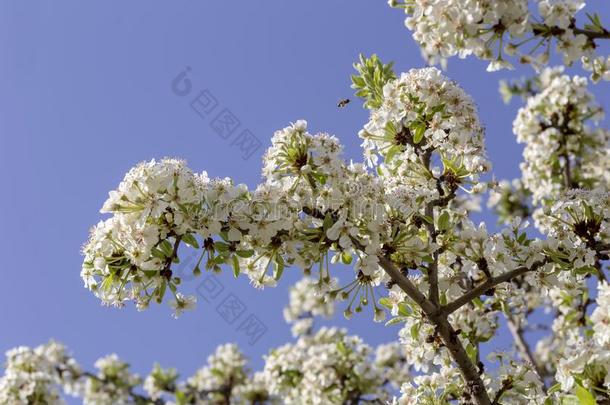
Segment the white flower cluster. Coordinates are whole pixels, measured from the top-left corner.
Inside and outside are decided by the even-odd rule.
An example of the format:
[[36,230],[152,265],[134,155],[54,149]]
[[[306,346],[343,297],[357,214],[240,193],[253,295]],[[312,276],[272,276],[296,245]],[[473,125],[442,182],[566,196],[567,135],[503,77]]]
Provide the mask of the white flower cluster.
[[[305,334],[311,333],[313,327],[314,317],[321,317],[330,318],[334,313],[334,304],[331,300],[325,299],[324,295],[320,294],[317,290],[315,281],[309,277],[305,277],[299,281],[293,286],[290,289],[288,306],[284,308],[283,314],[286,321],[292,324],[292,334],[296,337]],[[337,284],[335,279],[331,284]]]
[[383,381],[387,381],[391,384],[393,388],[398,389],[405,382],[411,380],[412,377],[409,371],[412,366],[407,356],[406,351],[404,346],[397,342],[391,342],[393,343],[383,344],[377,347],[375,354],[375,358],[374,363],[377,368],[383,371]]
[[406,350],[406,357],[414,370],[426,374],[434,371],[437,366],[445,365],[449,365],[451,362],[447,351],[435,341],[435,330],[434,326],[420,319],[412,317],[408,317],[399,333],[400,342]]
[[507,34],[514,38],[521,37],[527,31],[529,21],[528,0],[511,0],[499,2],[491,0],[467,0],[463,1],[447,0],[413,0],[405,3],[405,10],[408,16],[405,22],[406,27],[413,32],[413,37],[422,47],[423,56],[433,63],[455,55],[462,57],[473,54],[480,58],[490,60],[496,57],[491,45]]
[[384,157],[384,164],[392,168],[392,174],[397,174],[401,177],[400,184],[416,191],[421,188],[422,194],[426,192],[437,193],[436,186],[429,176],[412,174],[421,155],[428,155],[435,153],[441,157],[446,165],[450,164],[460,169],[460,178],[473,177],[488,170],[490,165],[485,156],[483,140],[483,129],[480,123],[475,105],[469,96],[456,84],[448,79],[436,68],[413,69],[388,83],[383,87],[383,104],[378,108],[372,110],[370,119],[359,135],[364,139],[363,147],[371,165],[377,164],[377,153]]
[[0,404],[23,405],[37,404],[60,405],[65,403],[57,389],[57,385],[64,380],[68,388],[75,392],[73,382],[81,373],[80,369],[73,359],[67,356],[64,346],[55,342],[50,342],[49,344],[40,346],[33,349],[26,347],[20,347],[10,350],[6,353],[7,361],[5,365],[5,374],[0,379]]
[[513,353],[504,353],[498,352],[489,354],[490,360],[497,361],[500,365],[496,371],[497,377],[492,379],[492,388],[496,394],[495,397],[501,399],[501,403],[514,404],[532,404],[540,405],[545,404],[546,395],[544,384],[540,377],[537,373],[532,364],[516,361]]
[[220,403],[226,392],[231,392],[234,387],[241,385],[247,380],[247,371],[245,368],[247,361],[245,357],[235,344],[225,344],[218,347],[215,353],[208,357],[207,366],[197,371],[195,375],[187,380],[186,385],[191,391],[206,393],[198,399],[202,403]]
[[127,405],[132,403],[133,388],[141,383],[141,379],[137,375],[133,374],[129,371],[129,365],[118,358],[116,353],[96,360],[95,367],[99,370],[95,378],[88,378],[85,383],[83,398],[84,405]]
[[541,92],[529,98],[526,106],[520,109],[513,125],[513,130],[517,137],[518,142],[525,144],[524,161],[521,165],[523,184],[532,192],[534,203],[555,198],[564,187],[580,187],[593,188],[601,186],[606,188],[610,183],[610,158],[609,151],[610,132],[604,129],[590,126],[588,122],[600,120],[603,111],[595,102],[593,96],[587,89],[587,79],[578,76],[572,77],[561,74],[561,69],[546,70],[540,79]]
[[[462,59],[472,54],[481,59],[490,61],[487,70],[493,71],[513,66],[504,56],[519,55],[519,63],[531,63],[536,67],[548,64],[553,40],[566,65],[570,65],[581,58],[586,69],[593,71],[592,80],[609,79],[608,70],[608,63],[605,57],[595,55],[596,40],[610,38],[610,32],[602,26],[597,14],[590,16],[591,24],[582,29],[575,26],[575,14],[585,6],[584,0],[507,0],[503,1],[485,0],[388,0],[391,6],[404,8],[407,15],[405,25],[410,30],[415,41],[420,45],[423,56],[431,63],[445,63],[447,58],[457,55]],[[522,49],[529,44],[531,49]],[[538,15],[533,12],[537,7]]]
[[455,367],[451,366],[443,365],[436,371],[414,377],[412,382],[405,382],[401,387],[401,396],[393,400],[392,405],[414,405],[425,404],[448,403],[448,398],[459,398],[463,396],[463,388],[460,383],[460,377],[459,372]]
[[513,179],[512,181],[502,180],[491,188],[488,201],[488,207],[495,209],[501,221],[505,223],[509,223],[516,218],[524,219],[529,217],[530,213],[530,207],[528,203],[531,193],[523,184],[520,179]]
[[215,404],[242,405],[258,405],[301,404],[305,405],[380,402],[389,399],[390,385],[396,388],[410,378],[409,365],[400,346],[396,343],[380,346],[374,359],[372,349],[355,336],[347,336],[344,330],[323,329],[314,335],[300,337],[296,343],[273,350],[267,358],[264,371],[251,373],[247,367],[247,360],[235,344],[222,344],[208,358],[207,365],[199,370],[191,377],[180,383],[176,369],[163,369],[157,363],[144,381],[129,371],[129,365],[113,354],[100,359],[95,363],[98,373],[83,372],[74,359],[67,355],[63,346],[54,342],[34,348],[20,347],[7,352],[6,373],[0,377],[0,403],[9,405],[65,405],[62,393],[82,398],[85,405],[176,404],[210,405]]
[[577,249],[581,247],[595,248],[597,244],[610,242],[610,192],[599,189],[590,190],[578,189],[573,189],[562,194],[550,207],[540,219],[542,229],[550,236],[561,240],[567,249]]
[[[85,257],[81,274],[87,288],[91,289],[104,303],[119,306],[126,300],[136,300],[139,309],[146,308],[152,298],[162,300],[168,285],[175,293],[175,284],[169,267],[175,258],[178,241],[196,230],[206,234],[220,230],[220,221],[202,218],[200,208],[204,201],[205,193],[210,200],[206,201],[213,209],[219,197],[214,194],[214,188],[205,174],[195,176],[181,160],[165,159],[160,162],[152,161],[140,164],[128,172],[118,189],[111,192],[101,211],[113,214],[111,218],[101,222],[92,229],[90,239],[82,249]],[[177,295],[176,301],[183,301]]]
[[[598,374],[599,368],[597,371],[599,359],[603,363],[609,364],[607,358],[600,358],[596,355],[598,351],[592,340],[585,340],[577,331],[573,330],[568,333],[568,337],[564,344],[564,352],[562,357],[558,360],[557,369],[555,376],[556,380],[561,384],[561,389],[567,392],[573,391],[576,384],[576,377],[581,381],[591,379],[592,375],[586,375],[585,372],[592,370],[594,374]],[[604,374],[608,371],[602,368]],[[594,382],[598,378],[593,378]],[[604,384],[603,379],[600,383]]]
[[313,336],[303,336],[294,344],[289,344],[276,349],[267,356],[264,372],[270,392],[282,398],[285,404],[304,404],[302,405],[356,403],[367,399],[383,401],[387,395],[383,389],[382,374],[372,366],[370,359],[372,352],[371,347],[363,343],[360,338],[346,335],[345,331],[334,328],[323,328]]
[[606,57],[602,56],[595,57],[583,57],[583,68],[588,71],[592,72],[591,79],[595,84],[601,80],[610,81],[610,56]]

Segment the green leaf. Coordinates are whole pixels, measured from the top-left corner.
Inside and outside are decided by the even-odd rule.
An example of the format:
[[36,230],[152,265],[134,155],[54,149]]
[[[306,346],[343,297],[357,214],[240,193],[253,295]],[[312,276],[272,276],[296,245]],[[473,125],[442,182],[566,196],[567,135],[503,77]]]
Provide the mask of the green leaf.
[[597,405],[597,401],[596,401],[594,396],[586,389],[580,385],[577,384],[575,389],[575,393],[579,401],[580,405]]
[[110,289],[112,285],[114,278],[114,273],[111,273],[105,278],[101,284],[101,289],[104,291],[106,291]]
[[369,109],[377,108],[383,103],[383,88],[389,81],[394,80],[396,76],[392,69],[393,63],[383,64],[375,54],[368,58],[361,54],[359,57],[359,62],[354,64],[354,68],[359,74],[351,76],[352,88],[356,90],[355,94],[365,100],[364,106]]
[[217,241],[214,244],[215,249],[220,252],[225,252],[229,250],[229,245],[226,243]]
[[189,402],[188,401],[186,394],[184,392],[177,390],[175,392],[176,405],[185,405]]
[[278,255],[276,256],[275,265],[274,278],[277,282],[280,279],[284,271],[285,265],[282,256]]
[[402,147],[399,145],[392,145],[388,150],[385,156],[385,161],[386,163],[390,163],[396,154],[401,152],[402,151]]
[[466,351],[471,360],[471,361],[476,362],[477,354],[477,349],[473,344],[469,342],[466,347]]
[[246,258],[252,257],[254,253],[254,250],[237,250],[236,253],[239,257]]
[[182,236],[182,240],[188,245],[193,247],[193,248],[197,249],[199,248],[199,244],[196,238],[191,234],[186,234]]
[[233,273],[235,278],[237,278],[239,276],[240,272],[240,267],[238,259],[236,255],[233,255],[232,257]]
[[163,282],[157,291],[157,301],[160,302],[162,301],[166,291],[167,283],[165,282]]
[[212,263],[218,265],[226,263],[228,258],[228,255],[226,255],[222,254],[215,257],[211,260]]
[[165,256],[165,257],[169,257],[173,255],[173,247],[171,243],[167,240],[163,240],[159,245],[160,250],[162,251]]
[[411,309],[405,302],[398,304],[398,311],[400,315],[404,316],[408,316],[412,314],[412,310]]
[[419,338],[420,323],[416,323],[412,325],[410,329],[410,333],[412,338],[417,341]]
[[384,326],[388,326],[403,322],[405,322],[407,318],[402,316],[398,316],[398,317],[393,318],[386,322]]
[[389,298],[385,297],[379,299],[379,304],[389,309],[392,309],[392,304]]
[[225,377],[224,373],[219,369],[215,368],[211,368],[210,371],[212,374],[218,377],[223,378]]
[[413,136],[413,140],[415,144],[419,144],[422,140],[423,139],[426,128],[427,127],[423,124],[419,124],[415,127],[415,131]]
[[438,224],[437,226],[440,231],[445,231],[449,229],[450,223],[450,216],[448,212],[447,211],[443,211],[443,213],[439,216],[438,220]]
[[323,229],[325,233],[331,226],[332,228],[333,222],[332,215],[329,213],[328,212],[325,216],[323,223]]

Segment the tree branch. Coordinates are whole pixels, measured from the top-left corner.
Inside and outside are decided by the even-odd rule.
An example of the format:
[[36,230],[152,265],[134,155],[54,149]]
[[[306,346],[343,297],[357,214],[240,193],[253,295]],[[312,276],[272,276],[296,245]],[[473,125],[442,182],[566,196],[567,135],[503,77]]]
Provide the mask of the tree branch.
[[531,350],[529,345],[525,339],[523,335],[523,331],[521,327],[517,324],[514,318],[510,315],[506,314],[506,318],[508,327],[515,342],[518,351],[522,359],[532,364],[543,383],[546,388],[546,384],[544,384],[544,377],[545,373],[544,370],[535,358]]
[[465,293],[454,301],[442,307],[438,310],[441,315],[448,315],[475,299],[482,295],[489,290],[500,284],[511,280],[526,273],[534,271],[546,264],[548,260],[544,260],[539,262],[535,262],[531,267],[522,266],[496,277],[488,278],[482,283]]
[[[488,395],[484,384],[479,374],[479,370],[471,360],[465,350],[459,339],[458,334],[447,320],[447,316],[439,312],[439,307],[418,290],[409,278],[403,275],[398,267],[385,255],[379,254],[378,257],[380,265],[391,278],[422,310],[431,323],[433,323],[445,346],[448,350],[452,358],[458,366],[466,385],[466,392],[477,405],[491,405],[491,401]],[[316,218],[323,219],[325,215],[316,209],[312,209],[305,207],[301,210],[306,214]],[[352,236],[351,241],[357,249],[364,251],[365,246],[356,238]]]
[[575,27],[573,29],[574,34],[579,35],[577,34],[582,34],[586,36],[591,40],[600,39],[610,39],[610,31],[606,30],[605,28],[603,32],[592,31]]
[[[433,262],[428,267],[428,272],[429,290],[428,297],[435,306],[439,305],[438,273],[438,249],[433,254]],[[426,205],[425,210],[425,215],[432,219],[431,223],[425,221],[431,243],[435,242],[437,232],[434,223],[434,207],[431,203]]]
[[400,271],[389,259],[383,256],[379,256],[380,265],[398,286],[414,301],[420,306],[427,317],[436,327],[438,333],[442,339],[451,356],[458,366],[466,384],[466,391],[478,405],[491,405],[491,402],[477,368],[470,359],[459,339],[458,334],[447,320],[447,316],[439,313],[436,306],[422,294],[412,282],[400,272]]

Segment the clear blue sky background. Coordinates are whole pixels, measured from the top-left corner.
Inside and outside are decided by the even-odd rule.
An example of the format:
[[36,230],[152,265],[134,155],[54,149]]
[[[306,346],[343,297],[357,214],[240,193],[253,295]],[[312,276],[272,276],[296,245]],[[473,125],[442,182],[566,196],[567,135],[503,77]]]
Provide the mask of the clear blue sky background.
[[[167,156],[184,157],[195,171],[207,170],[211,176],[227,176],[254,187],[260,179],[262,147],[248,160],[243,161],[237,149],[210,129],[211,118],[201,119],[189,106],[190,97],[180,98],[170,91],[172,79],[188,65],[194,92],[208,90],[267,146],[273,132],[300,118],[307,119],[312,131],[326,131],[338,136],[346,146],[347,158],[360,159],[358,131],[367,120],[367,112],[356,99],[345,109],[335,107],[339,98],[352,97],[349,76],[359,52],[379,54],[385,61],[394,60],[399,71],[424,65],[418,49],[403,24],[404,15],[381,1],[202,1],[198,2],[120,1],[89,2],[75,1],[9,1],[0,3],[0,180],[3,188],[0,203],[0,352],[17,345],[37,345],[54,338],[67,343],[83,366],[90,367],[96,358],[115,351],[140,373],[146,373],[155,361],[179,368],[183,375],[190,375],[219,343],[239,342],[258,368],[261,355],[292,338],[282,316],[288,285],[299,277],[298,270],[288,271],[278,288],[261,291],[251,288],[244,278],[235,282],[228,273],[220,277],[226,293],[233,292],[268,328],[267,334],[252,346],[217,314],[214,306],[201,300],[198,309],[175,321],[165,305],[138,314],[132,305],[123,310],[106,308],[82,286],[79,274],[81,264],[80,247],[87,237],[89,227],[102,218],[98,211],[110,190],[116,187],[127,170],[140,161]],[[532,74],[528,67],[513,72],[485,73],[485,62],[451,59],[447,74],[458,82],[474,97],[487,130],[487,145],[497,178],[517,176],[521,147],[516,144],[511,127],[519,102],[504,107],[497,90],[499,78]],[[399,329],[372,323],[368,314],[337,322],[373,344],[391,341]],[[608,83],[593,88],[602,104],[609,105]],[[493,345],[508,348],[508,340],[503,336]],[[198,280],[187,287],[194,290]]]

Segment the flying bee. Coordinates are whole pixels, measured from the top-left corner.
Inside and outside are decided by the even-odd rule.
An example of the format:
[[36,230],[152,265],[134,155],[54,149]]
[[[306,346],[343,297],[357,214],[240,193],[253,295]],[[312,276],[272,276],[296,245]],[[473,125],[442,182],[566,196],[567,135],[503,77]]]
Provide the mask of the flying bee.
[[340,108],[344,108],[345,107],[350,103],[350,99],[344,98],[346,99],[342,99],[339,101],[337,106]]

